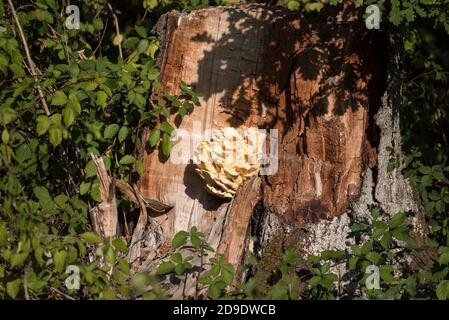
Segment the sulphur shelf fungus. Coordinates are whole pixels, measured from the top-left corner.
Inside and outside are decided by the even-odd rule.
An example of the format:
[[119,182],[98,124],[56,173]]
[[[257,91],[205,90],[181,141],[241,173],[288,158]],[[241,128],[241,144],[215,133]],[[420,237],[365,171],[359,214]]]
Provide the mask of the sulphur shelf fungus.
[[240,184],[250,177],[255,175],[259,172],[263,148],[267,136],[256,128],[248,128],[243,126],[237,129],[233,128],[213,129],[210,140],[202,141],[194,155],[194,160],[197,166],[196,170],[206,183],[206,189],[211,193],[225,199],[233,199]]

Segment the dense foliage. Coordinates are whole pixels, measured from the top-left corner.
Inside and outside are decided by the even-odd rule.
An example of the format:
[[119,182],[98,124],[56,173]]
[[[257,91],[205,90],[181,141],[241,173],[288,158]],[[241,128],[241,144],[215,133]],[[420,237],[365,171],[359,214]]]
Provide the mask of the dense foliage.
[[[132,183],[144,168],[137,155],[142,146],[140,139],[144,124],[152,129],[148,143],[149,148],[159,147],[166,157],[171,149],[170,134],[174,128],[166,119],[171,115],[186,116],[198,101],[198,94],[182,83],[180,96],[164,95],[162,86],[155,81],[159,74],[155,64],[160,40],[149,32],[162,12],[172,9],[189,11],[202,6],[217,5],[236,1],[182,0],[136,0],[123,2],[103,0],[71,1],[80,8],[80,29],[68,29],[65,22],[70,13],[64,12],[69,1],[43,0],[18,1],[0,0],[0,298],[59,298],[165,298],[162,287],[166,273],[182,277],[191,269],[194,257],[206,257],[209,247],[196,228],[176,234],[172,243],[172,253],[154,275],[132,273],[126,259],[127,239],[102,239],[90,230],[88,212],[100,199],[98,182],[91,154],[102,156],[111,175]],[[341,296],[334,267],[344,263],[352,271],[351,281],[357,284],[352,297],[379,298],[449,298],[449,225],[448,221],[449,187],[447,158],[449,118],[447,104],[448,42],[449,22],[448,1],[405,0],[377,1],[356,0],[357,7],[377,3],[391,23],[406,26],[405,58],[408,66],[401,110],[406,158],[393,161],[392,169],[404,168],[404,172],[416,183],[432,229],[431,242],[418,248],[404,223],[407,214],[401,212],[391,219],[378,208],[371,208],[373,221],[354,221],[353,232],[357,240],[349,252],[326,252],[305,262],[300,260],[295,250],[287,250],[278,269],[269,274],[259,269],[255,256],[248,261],[247,282],[236,286],[231,285],[236,272],[221,257],[205,261],[213,266],[199,281],[197,294],[206,292],[210,298],[334,299]],[[393,274],[392,263],[401,258],[404,252],[413,253],[424,249],[435,251],[437,255],[428,271],[417,273],[407,270],[401,275]],[[318,14],[324,5],[342,3],[337,0],[323,1],[291,0],[284,3],[287,7]],[[382,283],[380,290],[365,290],[367,264],[379,264]],[[81,270],[81,290],[68,290],[64,284],[68,276],[65,272],[68,265],[79,265]],[[119,213],[135,220],[134,206],[128,198],[118,194]],[[179,250],[186,247],[193,253],[184,257]],[[153,88],[159,91],[158,98],[148,96]]]

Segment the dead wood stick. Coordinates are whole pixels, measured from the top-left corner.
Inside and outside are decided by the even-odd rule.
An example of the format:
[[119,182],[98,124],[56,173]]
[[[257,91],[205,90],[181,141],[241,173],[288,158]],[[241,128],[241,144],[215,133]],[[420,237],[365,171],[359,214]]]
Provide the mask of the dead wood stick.
[[115,179],[111,179],[106,170],[102,157],[98,157],[92,154],[91,155],[92,159],[96,168],[97,175],[99,182],[100,194],[102,202],[96,206],[98,209],[97,220],[99,220],[95,222],[99,224],[99,230],[97,232],[102,230],[105,237],[111,237],[116,235],[118,222],[116,199],[115,198]]
[[161,202],[157,200],[145,198],[141,196],[139,191],[140,198],[139,200],[139,197],[130,185],[126,183],[121,180],[116,180],[116,184],[117,188],[127,195],[130,199],[133,202],[138,205],[140,205],[140,200],[141,199],[146,207],[158,213],[163,213],[173,208],[173,206],[168,205]]
[[135,228],[133,233],[131,243],[129,248],[128,259],[129,262],[134,261],[140,257],[140,242],[142,238],[144,231],[146,225],[148,220],[147,210],[136,184],[133,185],[133,190],[136,195],[140,208],[140,212],[138,220]]

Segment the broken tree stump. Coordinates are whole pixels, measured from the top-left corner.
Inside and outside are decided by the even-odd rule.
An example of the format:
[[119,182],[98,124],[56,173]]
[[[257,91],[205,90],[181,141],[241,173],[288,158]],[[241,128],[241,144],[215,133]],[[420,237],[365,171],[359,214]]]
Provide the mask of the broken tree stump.
[[[389,78],[389,35],[383,32],[366,30],[362,12],[347,5],[326,8],[327,12],[311,17],[279,7],[270,7],[258,3],[201,9],[188,14],[171,12],[162,17],[158,27],[162,40],[159,61],[161,83],[167,93],[178,94],[181,81],[192,85],[203,95],[198,106],[178,126],[189,133],[191,156],[208,129],[245,126],[277,131],[277,155],[272,174],[258,177],[241,186],[232,202],[227,202],[207,192],[192,163],[179,162],[180,156],[175,149],[166,161],[157,150],[149,150],[143,155],[144,169],[139,185],[142,195],[173,206],[166,214],[153,214],[154,220],[161,224],[165,239],[171,239],[175,232],[197,226],[206,236],[206,240],[236,267],[240,265],[247,251],[251,216],[260,221],[256,234],[262,251],[276,233],[288,233],[297,229],[296,245],[311,253],[327,248],[339,248],[346,245],[346,233],[349,224],[348,213],[367,215],[366,205],[374,203],[385,206],[383,195],[375,192],[377,186],[389,184],[397,187],[388,209],[417,210],[408,182],[397,172],[393,176],[385,173],[385,147],[392,144],[400,151],[396,136],[391,132],[398,122],[397,114],[391,111],[397,100],[391,100],[391,93],[399,87],[397,79]],[[193,282],[194,275],[190,275],[187,291],[194,289]],[[262,204],[263,212],[256,210],[257,204]],[[302,230],[311,230],[305,239]],[[379,120],[386,112],[389,118]],[[181,294],[174,289],[174,298]]]

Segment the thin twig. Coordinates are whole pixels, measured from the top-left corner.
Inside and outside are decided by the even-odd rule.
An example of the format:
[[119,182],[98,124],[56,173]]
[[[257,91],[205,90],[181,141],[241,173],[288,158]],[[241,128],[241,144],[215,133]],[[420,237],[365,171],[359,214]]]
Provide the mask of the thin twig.
[[[92,51],[92,56],[95,56],[96,52],[101,46],[103,40],[106,32],[109,20],[106,20],[106,21],[103,32],[102,33],[100,40],[97,46],[93,52]],[[100,53],[101,55],[101,50]]]
[[[111,12],[112,16],[113,14],[115,28],[116,30],[117,37],[120,37],[120,33],[119,24],[117,16],[114,11],[110,3],[108,3],[108,7]],[[122,47],[121,46],[121,42],[120,40],[117,44],[119,49],[119,54],[122,59],[123,59]]]
[[[31,73],[35,80],[38,75],[38,73],[35,65],[32,59],[27,41],[24,34],[22,27],[19,20],[14,6],[12,2],[12,0],[8,0],[8,4],[11,10],[14,20],[16,24],[23,44]],[[44,94],[40,85],[37,85],[36,87],[40,98],[42,103],[43,108],[47,116],[49,116],[50,112],[47,105]]]

